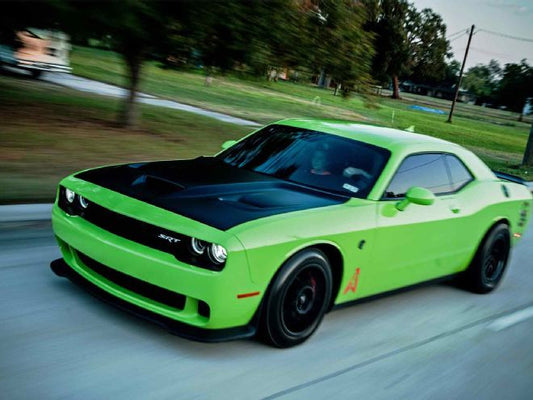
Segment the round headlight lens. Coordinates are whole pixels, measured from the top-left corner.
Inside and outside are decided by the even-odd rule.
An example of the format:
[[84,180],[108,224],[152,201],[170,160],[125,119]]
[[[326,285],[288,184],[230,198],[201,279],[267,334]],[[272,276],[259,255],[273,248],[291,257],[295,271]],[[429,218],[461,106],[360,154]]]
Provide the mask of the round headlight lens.
[[208,251],[208,255],[211,261],[216,264],[221,264],[225,262],[227,257],[227,253],[226,249],[222,246],[217,244],[211,244],[209,247]]
[[199,255],[203,254],[207,246],[207,243],[203,241],[196,238],[192,238],[191,241],[191,249],[194,254]]
[[87,208],[89,204],[87,200],[82,196],[79,196],[79,202],[82,208],[85,209]]
[[75,198],[75,192],[67,188],[65,191],[65,195],[66,199],[69,203],[73,203],[73,202]]

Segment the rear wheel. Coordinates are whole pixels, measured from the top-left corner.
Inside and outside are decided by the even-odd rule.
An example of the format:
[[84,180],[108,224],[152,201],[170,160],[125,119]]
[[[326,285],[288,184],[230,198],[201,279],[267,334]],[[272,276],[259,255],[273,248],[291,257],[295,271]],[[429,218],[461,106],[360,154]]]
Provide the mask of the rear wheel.
[[278,347],[290,347],[301,343],[311,336],[320,324],[330,300],[332,287],[332,275],[327,258],[321,251],[314,249],[309,249],[295,255],[284,264],[274,279],[266,302],[262,320],[262,333],[267,342]]
[[507,265],[510,251],[510,234],[508,226],[504,223],[500,223],[491,229],[478,249],[476,254],[471,264],[465,274],[465,280],[466,288],[476,293],[487,293],[495,289],[498,285],[502,278]]

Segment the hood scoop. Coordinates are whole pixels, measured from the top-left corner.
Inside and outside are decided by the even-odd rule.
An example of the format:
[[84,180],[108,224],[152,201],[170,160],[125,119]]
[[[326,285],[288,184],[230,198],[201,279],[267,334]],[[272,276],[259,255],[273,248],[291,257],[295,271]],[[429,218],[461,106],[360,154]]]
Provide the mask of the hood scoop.
[[142,192],[151,196],[162,196],[171,194],[185,189],[185,186],[173,181],[160,177],[151,175],[143,174],[134,180],[131,185],[134,188]]
[[294,207],[303,202],[302,196],[295,192],[271,191],[266,191],[266,192],[250,194],[240,197],[239,201],[245,204],[260,208],[271,208]]

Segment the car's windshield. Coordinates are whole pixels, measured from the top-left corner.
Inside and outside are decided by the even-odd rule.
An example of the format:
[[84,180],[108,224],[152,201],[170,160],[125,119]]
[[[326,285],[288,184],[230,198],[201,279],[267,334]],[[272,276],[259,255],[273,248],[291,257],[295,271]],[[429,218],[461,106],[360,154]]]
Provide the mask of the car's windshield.
[[236,167],[250,170],[327,191],[354,197],[363,198],[367,196],[381,172],[390,154],[388,150],[361,142],[321,132],[281,125],[270,125],[250,136],[216,156],[226,163]]

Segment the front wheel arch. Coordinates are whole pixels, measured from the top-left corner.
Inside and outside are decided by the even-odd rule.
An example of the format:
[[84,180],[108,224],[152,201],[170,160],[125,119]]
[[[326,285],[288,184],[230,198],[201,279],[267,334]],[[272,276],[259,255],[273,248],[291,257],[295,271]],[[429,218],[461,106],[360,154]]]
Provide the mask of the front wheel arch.
[[[316,246],[311,246],[300,250],[286,259],[273,276],[262,299],[260,307],[256,316],[258,323],[258,332],[262,339],[268,343],[277,347],[290,347],[301,343],[311,336],[318,327],[324,314],[328,311],[331,299],[334,295],[332,288],[332,273],[328,257],[325,252]],[[326,272],[325,277],[326,297],[324,301],[325,306],[321,308],[320,315],[313,322],[311,331],[298,338],[291,338],[280,336],[280,330],[274,328],[274,336],[272,333],[272,315],[280,316],[272,313],[280,307],[286,298],[287,290],[286,282],[295,282],[294,276],[299,274],[300,268],[308,260],[314,258],[318,261],[323,260]],[[282,294],[282,297],[271,297]],[[302,268],[305,272],[306,267]],[[309,264],[313,265],[313,261]]]
[[339,293],[341,283],[343,278],[344,268],[344,258],[339,248],[331,243],[316,243],[303,248],[299,249],[288,255],[286,259],[279,265],[276,271],[270,279],[263,296],[260,304],[257,310],[256,320],[260,320],[260,316],[263,311],[265,300],[270,294],[271,287],[277,276],[280,270],[287,261],[301,253],[309,250],[316,249],[324,253],[327,258],[331,269],[333,281],[332,283],[331,300],[326,312],[330,311],[333,307],[336,299]]
[[329,262],[333,278],[331,296],[330,303],[328,307],[327,311],[330,311],[334,305],[334,303],[339,293],[340,287],[342,281],[344,270],[344,260],[341,252],[338,248],[333,245],[324,243],[313,246],[313,247],[322,251],[326,256]]

